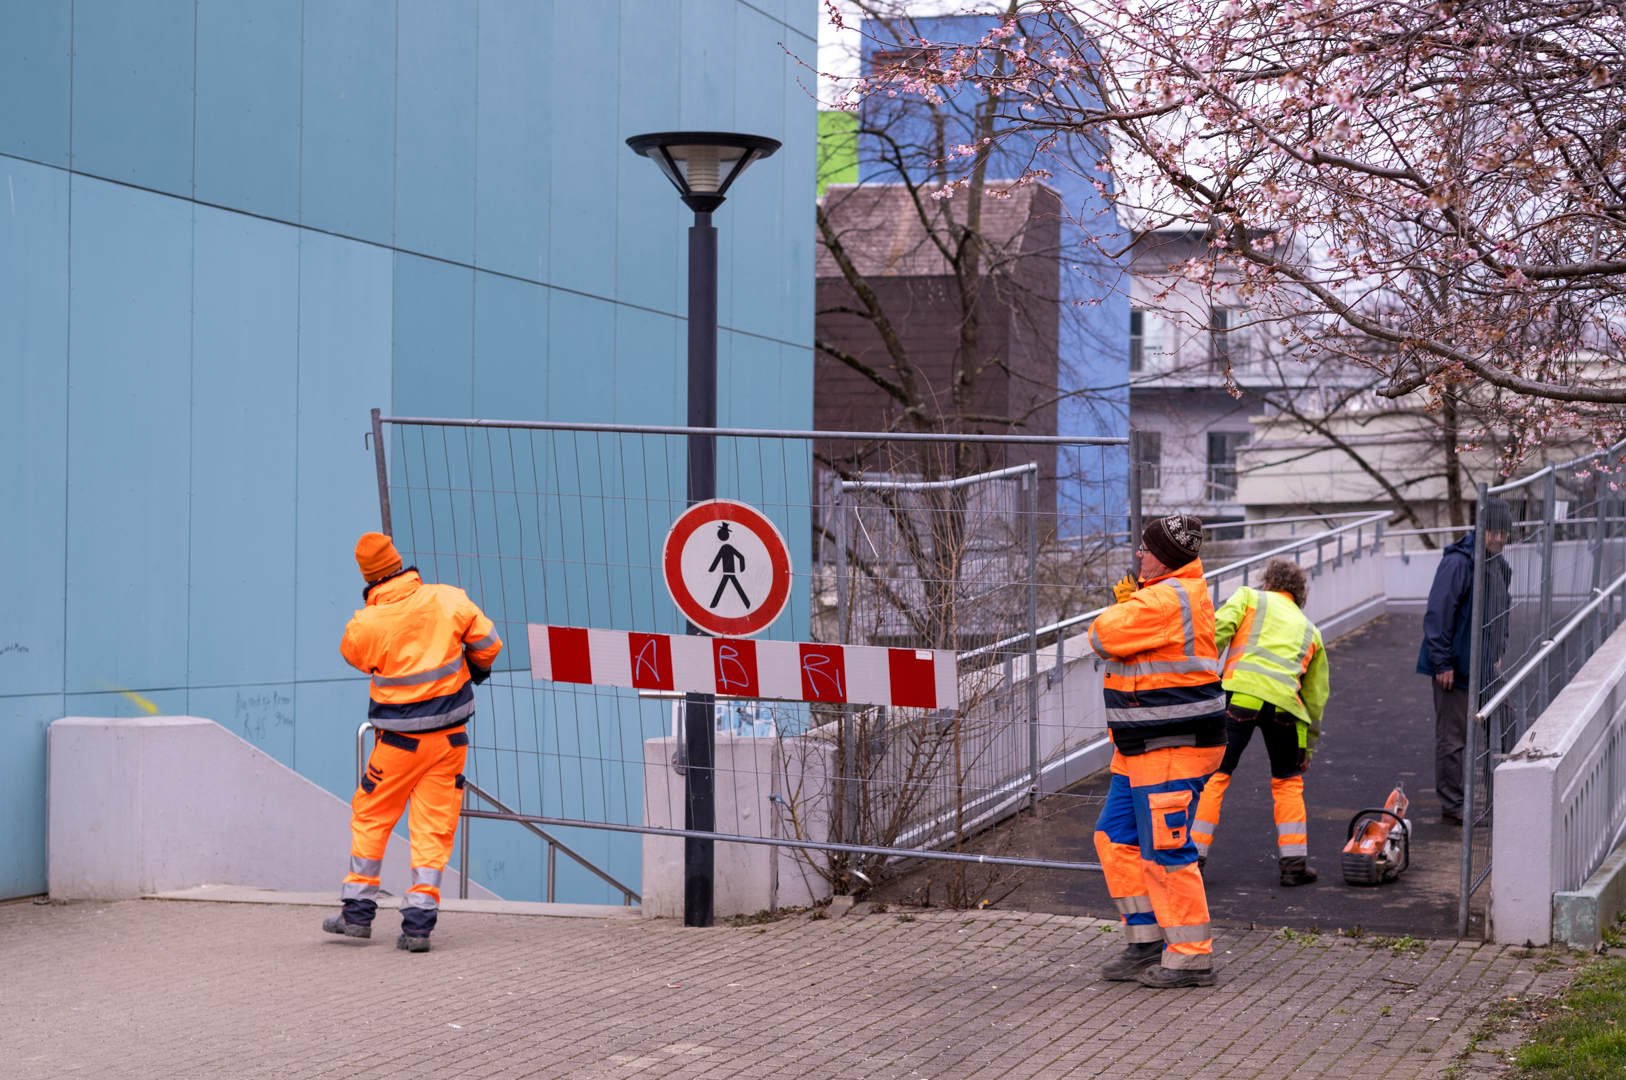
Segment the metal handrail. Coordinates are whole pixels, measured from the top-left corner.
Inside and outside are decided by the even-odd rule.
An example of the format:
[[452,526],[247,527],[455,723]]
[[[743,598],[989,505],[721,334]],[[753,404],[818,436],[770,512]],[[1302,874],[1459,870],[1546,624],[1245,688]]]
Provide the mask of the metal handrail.
[[1009,478],[1028,473],[1037,473],[1039,467],[1037,463],[1028,463],[1023,465],[942,481],[899,481],[871,480],[841,481],[840,488],[843,492],[863,490],[881,490],[911,492],[955,489],[990,480]]
[[[623,906],[630,906],[635,902],[641,905],[641,895],[599,868],[567,845],[532,822],[524,820],[510,808],[465,777],[465,785],[469,791],[495,807],[500,813],[514,815],[513,820],[530,830],[549,844],[549,867],[547,893],[547,902],[554,902],[553,879],[553,849],[557,849],[613,887],[622,892],[624,897]],[[478,810],[466,814],[471,817],[480,816]]]
[[1477,711],[1475,719],[1483,721],[1496,710],[1518,685],[1545,661],[1571,633],[1581,625],[1582,621],[1619,590],[1626,586],[1626,574],[1622,574],[1606,587],[1598,590],[1598,595],[1582,608],[1550,639],[1546,641],[1518,671],[1511,676],[1491,699]]
[[[520,816],[465,776],[463,780],[465,789],[493,806],[501,813],[509,816],[501,820],[515,820],[548,843],[547,861],[546,902],[553,903],[555,898],[555,849],[561,851],[583,867],[623,893],[623,906],[630,906],[635,902],[641,905],[641,896],[602,870],[558,839]],[[468,871],[468,836],[467,823],[471,818],[492,816],[471,809],[465,805],[460,810],[460,819],[465,822],[460,867],[460,899],[467,899]],[[369,722],[362,722],[357,731],[356,771],[358,787],[366,769],[367,755],[365,749],[366,732],[377,729]]]
[[[1270,558],[1300,550],[1313,544],[1319,547],[1330,538],[1354,529],[1361,529],[1370,524],[1379,524],[1375,543],[1381,543],[1382,537],[1381,523],[1391,516],[1391,511],[1378,511],[1350,523],[1293,540],[1289,543],[1248,557],[1204,573],[1204,579],[1216,579],[1239,572],[1245,574],[1250,566]],[[958,659],[962,661],[991,653],[1018,643],[1027,641],[1030,637],[1043,637],[1077,625],[1093,621],[1108,609],[1108,605],[1039,628],[1033,632],[1020,634],[958,654]]]
[[1129,440],[1124,437],[965,434],[959,433],[834,431],[704,427],[544,421],[506,421],[477,419],[379,416],[379,422],[402,425],[601,432],[623,434],[702,435],[725,437],[801,439],[830,439],[905,442],[933,442],[985,444],[1112,446],[1128,445]]

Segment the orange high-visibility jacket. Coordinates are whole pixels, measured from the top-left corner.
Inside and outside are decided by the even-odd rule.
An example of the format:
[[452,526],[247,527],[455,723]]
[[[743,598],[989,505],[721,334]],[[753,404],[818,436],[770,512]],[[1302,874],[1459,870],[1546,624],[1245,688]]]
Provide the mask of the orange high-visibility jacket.
[[1215,616],[1200,561],[1195,560],[1172,573],[1144,584],[1126,600],[1106,610],[1095,620],[1088,635],[1093,651],[1105,659],[1104,696],[1110,734],[1117,749],[1126,756],[1174,746],[1216,746],[1225,744],[1225,701],[1220,682],[1220,662],[1215,642]]
[[489,669],[503,646],[493,624],[459,587],[423,583],[417,569],[410,568],[367,589],[365,609],[357,611],[346,627],[340,651],[349,664],[372,675],[369,718],[376,728],[400,732],[428,732],[464,723],[475,709],[468,662]]

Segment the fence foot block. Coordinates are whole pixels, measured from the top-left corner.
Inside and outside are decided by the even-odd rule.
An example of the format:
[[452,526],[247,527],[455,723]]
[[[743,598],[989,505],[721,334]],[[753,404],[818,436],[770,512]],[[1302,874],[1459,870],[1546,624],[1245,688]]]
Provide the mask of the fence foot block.
[[1594,950],[1601,944],[1604,927],[1613,925],[1616,918],[1626,906],[1626,843],[1612,852],[1600,867],[1578,890],[1553,893],[1552,939],[1578,949]]

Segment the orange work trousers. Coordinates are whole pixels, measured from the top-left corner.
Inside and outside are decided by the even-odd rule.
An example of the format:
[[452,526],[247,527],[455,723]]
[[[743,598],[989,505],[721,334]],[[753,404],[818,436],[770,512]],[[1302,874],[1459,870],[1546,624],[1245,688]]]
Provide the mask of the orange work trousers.
[[433,930],[438,913],[441,879],[453,847],[462,801],[468,737],[463,727],[410,736],[380,729],[362,781],[352,800],[352,848],[349,873],[345,876],[342,894],[347,922],[369,925],[376,911],[381,865],[390,834],[404,812],[408,815],[411,862],[411,885],[401,904],[403,932],[411,936],[426,936]]

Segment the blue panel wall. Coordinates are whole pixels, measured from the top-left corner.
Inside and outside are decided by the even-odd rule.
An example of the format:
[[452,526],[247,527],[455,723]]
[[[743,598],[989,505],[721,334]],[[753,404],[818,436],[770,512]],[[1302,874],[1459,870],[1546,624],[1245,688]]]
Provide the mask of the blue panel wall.
[[66,532],[66,433],[68,394],[68,174],[14,159],[0,158],[0,169],[14,210],[0,214],[0,462],[0,551],[5,551],[7,570],[0,579],[0,696],[61,692],[63,667],[63,584]]
[[354,735],[366,712],[367,679],[343,662],[337,647],[344,624],[361,604],[361,585],[352,552],[357,536],[380,527],[374,457],[364,438],[371,407],[391,412],[392,253],[386,249],[306,231],[300,244],[298,382],[295,656],[297,740],[295,766],[305,775],[344,798],[354,789]]
[[72,180],[73,218],[69,372],[66,690],[70,692],[104,692],[137,687],[174,688],[187,686],[191,364],[192,204],[157,194],[77,176]]
[[0,743],[6,750],[0,757],[0,811],[6,823],[6,836],[0,847],[0,895],[8,897],[42,893],[46,891],[47,806],[44,798],[46,765],[46,729],[51,722],[64,715],[63,697],[59,694],[39,696],[0,697]]
[[[192,428],[188,686],[254,687],[218,691],[209,699],[194,689],[192,710],[226,723],[222,707],[229,703],[237,732],[289,765],[293,762],[292,688],[269,689],[293,674],[295,596],[287,584],[295,578],[296,456],[299,284],[298,231],[295,227],[199,206],[194,225]],[[287,697],[286,708],[257,709],[261,697],[274,707],[278,696]]]
[[395,262],[395,293],[394,404],[403,416],[467,417],[472,415],[473,353],[473,271],[469,268],[400,253]]
[[549,213],[546,198],[552,160],[550,90],[552,6],[527,0],[481,0],[478,48],[477,198],[475,205],[477,263],[483,268],[536,281],[547,279]]
[[[343,625],[363,600],[352,546],[380,520],[367,413],[679,423],[683,418],[687,212],[659,172],[624,146],[627,136],[656,129],[745,129],[785,140],[785,149],[744,178],[721,212],[721,416],[746,424],[810,425],[813,108],[781,46],[811,56],[818,12],[807,2],[622,0],[587,6],[549,0],[348,0],[340,5],[281,0],[50,0],[0,3],[0,361],[0,527],[0,564],[27,570],[0,577],[0,807],[13,827],[0,834],[0,898],[44,889],[44,727],[62,714],[209,716],[342,797],[352,791],[356,728],[365,715],[368,681],[337,656]],[[569,749],[564,716],[517,707],[530,691],[521,623],[555,603],[614,625],[670,620],[670,605],[653,591],[587,584],[582,566],[546,596],[487,582],[469,556],[429,563],[428,577],[468,584],[506,623],[510,667],[478,692],[480,724],[527,751]],[[543,806],[637,816],[639,740],[666,727],[657,705],[576,733],[619,760],[520,792]],[[636,494],[619,531],[605,519],[569,541],[642,559],[663,531],[674,461],[556,461],[566,484]],[[542,845],[521,829],[489,822],[477,827],[474,876],[515,899],[541,898]],[[574,830],[569,842],[636,887],[641,847],[638,838]],[[618,902],[620,895],[561,859],[559,899]],[[497,484],[515,473],[478,439],[446,449],[476,458]],[[462,533],[458,546],[491,554],[489,534]],[[807,624],[804,602],[775,635]],[[487,524],[518,511],[483,503]]]
[[300,176],[300,82],[302,6],[300,0],[200,0],[197,12],[196,198],[202,201],[291,222],[298,221]]
[[66,4],[41,4],[23,0],[12,0],[0,5],[0,101],[6,104],[0,111],[0,153],[58,166],[68,165],[71,79],[72,11]]
[[391,243],[394,213],[396,14],[394,0],[354,0],[341,4],[308,4],[305,11],[301,157],[301,221],[310,227],[383,244]]
[[400,248],[466,264],[474,260],[476,133],[477,4],[471,0],[402,0],[399,11],[396,141],[395,243]]
[[182,196],[191,195],[193,178],[195,6],[192,0],[145,0],[137,5],[120,0],[74,0],[73,11],[72,168],[88,174]]
[[548,290],[493,273],[475,273],[474,317],[475,321],[472,415],[484,417],[500,416],[518,420],[547,419],[548,333]]

